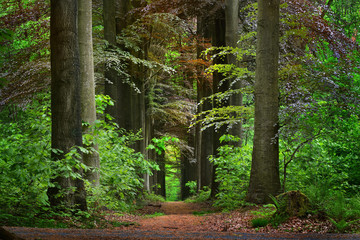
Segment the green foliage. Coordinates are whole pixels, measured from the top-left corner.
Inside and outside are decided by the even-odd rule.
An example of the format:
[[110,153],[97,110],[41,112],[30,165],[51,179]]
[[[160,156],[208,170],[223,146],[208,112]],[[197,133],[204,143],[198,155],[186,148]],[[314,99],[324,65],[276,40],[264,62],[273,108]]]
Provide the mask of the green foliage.
[[190,195],[195,195],[197,192],[197,182],[195,181],[189,181],[184,185],[189,188],[189,191]]
[[[43,214],[51,217],[56,213],[53,218],[67,218],[66,213],[51,212],[48,201],[47,188],[55,185],[50,181],[58,176],[76,178],[83,177],[73,169],[89,170],[81,161],[80,153],[87,153],[96,149],[82,147],[73,147],[70,152],[65,154],[65,158],[60,161],[51,161],[50,152],[58,153],[59,149],[51,149],[50,142],[50,109],[49,94],[35,96],[34,101],[23,108],[8,106],[0,112],[0,206],[0,222],[18,225],[19,224],[42,224],[54,226],[59,223],[52,223],[42,219]],[[98,144],[101,163],[101,169],[94,169],[101,172],[100,186],[96,188],[92,187],[87,182],[88,198],[88,204],[90,208],[90,212],[104,206],[110,209],[128,210],[134,207],[132,203],[141,192],[143,186],[141,174],[150,173],[152,168],[156,168],[156,165],[144,159],[143,155],[128,147],[141,137],[138,133],[126,133],[118,128],[116,124],[102,119],[97,121],[93,130],[94,135],[86,134],[84,140],[85,146],[94,143]],[[112,103],[110,98],[106,96],[97,96],[99,116],[103,116],[106,105]],[[84,218],[92,218],[87,212],[77,212],[80,221]],[[71,215],[75,214],[72,209],[68,209]],[[36,216],[37,220],[29,220]]]
[[47,104],[49,100],[48,96],[37,96],[32,104],[26,109],[20,109],[14,106],[9,106],[0,113],[0,188],[0,202],[1,208],[0,213],[21,214],[27,209],[26,213],[30,215],[34,214],[39,211],[39,207],[47,206],[48,199],[46,193],[47,188],[50,183],[50,179],[54,174],[52,168],[53,164],[50,160],[50,123],[49,108]]
[[266,218],[255,218],[251,220],[251,224],[253,228],[264,227],[269,224],[269,220]]
[[[216,196],[215,205],[216,206],[230,210],[238,207],[243,204],[247,189],[250,173],[251,154],[252,148],[248,145],[241,147],[235,147],[232,145],[223,145],[218,150],[218,157],[211,157],[210,160],[217,166],[216,171],[216,180],[219,184],[219,192]],[[221,142],[239,141],[240,138],[229,135],[225,135],[220,138]]]
[[196,203],[205,202],[209,200],[210,198],[211,191],[208,187],[204,187],[204,189],[200,190],[197,194],[185,200],[185,202]]
[[164,136],[160,138],[153,138],[152,140],[153,144],[149,144],[147,148],[150,149],[154,149],[157,154],[160,155],[166,151],[166,148],[168,144],[170,144],[179,142],[179,139],[175,137],[168,136]]
[[158,195],[151,193],[149,193],[145,192],[143,198],[144,196],[144,201],[152,203],[163,202],[165,202],[165,200],[163,196]]
[[165,214],[161,212],[154,212],[156,213],[150,214],[145,216],[145,218],[156,218],[154,217],[164,216]]
[[251,211],[251,214],[255,216],[257,216],[261,218],[269,218],[275,213],[277,208],[272,204],[262,205],[258,210],[255,210]]

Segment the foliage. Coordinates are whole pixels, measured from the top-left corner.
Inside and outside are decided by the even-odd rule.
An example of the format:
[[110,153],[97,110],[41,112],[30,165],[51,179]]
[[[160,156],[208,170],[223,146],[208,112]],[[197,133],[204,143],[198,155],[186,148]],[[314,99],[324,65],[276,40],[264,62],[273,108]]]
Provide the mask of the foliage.
[[239,207],[243,202],[245,198],[250,173],[251,153],[251,147],[247,145],[242,147],[235,147],[230,143],[241,139],[230,135],[223,135],[219,140],[226,143],[230,145],[224,145],[219,148],[217,157],[212,156],[210,160],[217,165],[216,172],[216,180],[219,184],[219,192],[216,196],[215,205],[216,206],[230,210]]
[[[48,187],[52,186],[51,179],[61,176],[76,178],[81,178],[80,174],[73,171],[74,168],[88,170],[85,165],[81,163],[79,156],[80,152],[94,151],[94,149],[88,149],[81,147],[76,147],[71,150],[62,161],[52,161],[50,157],[50,117],[49,94],[37,95],[32,103],[21,109],[15,106],[9,106],[1,112],[0,119],[0,156],[0,203],[2,207],[0,211],[0,221],[4,223],[21,224],[28,221],[30,225],[44,221],[43,214],[49,214],[50,209],[47,194]],[[84,134],[84,143],[94,142],[98,144],[101,161],[101,170],[97,169],[101,174],[101,185],[97,188],[91,187],[87,182],[88,200],[91,212],[104,206],[109,209],[115,209],[128,210],[133,208],[133,201],[141,193],[143,184],[141,174],[146,172],[150,173],[151,169],[157,166],[149,162],[139,153],[128,147],[139,138],[139,134],[126,133],[118,128],[117,125],[102,119],[96,123],[93,136]],[[106,96],[97,96],[98,113],[103,115],[106,104],[111,104],[111,100]],[[88,213],[80,213],[79,218],[89,218]],[[63,218],[69,213],[63,212],[56,216]],[[36,216],[40,219],[32,222],[28,220]],[[60,150],[51,149],[56,152]]]
[[255,218],[251,220],[251,224],[253,228],[264,227],[269,224],[269,220],[265,218]]
[[203,188],[205,189],[199,190],[199,192],[197,194],[185,200],[185,202],[195,203],[199,203],[208,201],[210,199],[210,195],[211,191],[209,188],[205,187]]
[[197,182],[195,181],[189,181],[184,185],[189,188],[189,191],[190,195],[195,195],[197,192]]

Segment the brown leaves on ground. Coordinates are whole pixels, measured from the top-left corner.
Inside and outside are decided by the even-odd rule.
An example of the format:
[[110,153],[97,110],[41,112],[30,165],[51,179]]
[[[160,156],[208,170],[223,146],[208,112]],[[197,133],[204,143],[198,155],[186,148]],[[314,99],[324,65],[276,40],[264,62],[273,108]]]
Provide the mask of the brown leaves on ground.
[[209,213],[199,216],[194,215],[193,212],[203,212],[212,209],[208,206],[194,203],[173,202],[162,203],[161,207],[146,206],[143,210],[147,213],[152,212],[161,212],[166,215],[153,217],[126,215],[121,216],[109,215],[108,220],[126,222],[136,222],[137,224],[125,227],[124,225],[115,229],[132,230],[136,229],[157,231],[172,230],[180,231],[213,232],[232,232],[255,233],[282,233],[286,232],[299,233],[327,233],[336,231],[329,221],[320,217],[309,215],[305,218],[292,217],[277,227],[274,227],[270,224],[264,227],[260,227],[256,228],[252,227],[251,220],[260,217],[255,213],[259,211],[260,207],[249,207],[226,213]]

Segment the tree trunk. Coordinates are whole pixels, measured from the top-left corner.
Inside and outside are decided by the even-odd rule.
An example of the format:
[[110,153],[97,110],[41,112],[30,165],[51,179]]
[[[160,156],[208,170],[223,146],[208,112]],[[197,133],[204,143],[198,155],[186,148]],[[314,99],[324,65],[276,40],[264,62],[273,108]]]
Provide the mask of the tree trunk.
[[[215,19],[215,24],[212,33],[212,45],[216,47],[225,47],[225,20],[224,15],[225,13],[223,9],[220,9]],[[228,81],[224,82],[224,76],[216,70],[213,74],[213,90],[214,94],[216,93],[228,91],[229,87]],[[227,133],[227,125],[223,125],[214,132],[213,141],[213,151],[212,155],[217,156],[218,154],[217,150],[221,145],[220,140],[219,140],[221,136]],[[213,165],[212,175],[211,180],[211,197],[214,198],[218,192],[219,183],[215,181],[216,179],[216,170],[217,166]],[[220,104],[214,97],[213,108],[219,108],[227,106],[229,103],[223,100]],[[214,64],[226,64],[226,59],[219,57],[214,58]]]
[[[186,152],[186,149],[185,149],[181,151],[181,199],[184,200],[189,197],[190,197],[190,190],[186,185],[187,182],[192,181],[196,181],[197,179],[197,165],[195,161],[194,162],[194,157],[190,152]],[[195,142],[194,128],[193,130],[188,133],[188,137],[187,144],[189,146],[194,146]]]
[[[119,94],[118,91],[118,85],[117,72],[107,64],[105,64],[105,94],[110,96],[113,101],[114,99],[114,106],[108,106],[106,109],[106,113],[112,116],[116,120],[114,121],[118,123],[120,107],[118,99]],[[103,0],[103,6],[104,28],[104,38],[109,44],[108,48],[116,48],[116,21],[115,0]]]
[[269,195],[275,196],[280,193],[279,164],[278,127],[279,96],[278,81],[279,40],[279,0],[258,0],[258,19],[257,28],[258,26],[255,84],[255,123],[254,142],[251,173],[247,200],[254,203],[265,203],[270,201]]
[[[213,128],[208,128],[203,131],[200,131],[200,127],[201,126],[197,125],[198,130],[196,138],[197,140],[196,146],[197,148],[196,150],[198,166],[198,190],[201,190],[205,187],[211,187],[212,168],[212,164],[209,160],[209,156],[213,154]],[[200,78],[197,82],[197,98],[199,103],[204,97],[212,96],[213,90],[212,84],[208,79]],[[205,18],[200,18],[199,16],[198,20],[197,31],[199,36],[210,39],[210,26]],[[199,106],[198,113],[212,109],[212,104],[211,100],[206,100],[203,105]],[[197,58],[201,58],[201,54],[204,49],[200,49],[200,45],[198,48]]]
[[[238,47],[237,41],[239,40],[239,0],[225,0],[225,17],[226,27],[225,38],[226,46],[230,46],[230,47],[234,48]],[[235,124],[229,129],[229,133],[234,136],[241,137],[242,133],[242,125],[241,121]],[[230,106],[242,106],[242,93],[233,94],[230,98]],[[235,77],[229,80],[231,81],[231,89],[241,89],[242,84],[240,80]],[[235,54],[229,54],[227,57],[227,63],[235,66],[239,65]],[[241,141],[235,143],[231,143],[235,146],[240,147],[241,145]]]
[[[83,121],[90,124],[91,127],[96,120],[95,92],[94,69],[93,55],[92,32],[92,0],[78,0],[79,8],[79,38],[80,60],[81,93],[81,116]],[[95,186],[99,186],[99,175],[100,161],[98,152],[95,151],[88,154],[83,154],[83,160],[86,166],[92,169],[85,172],[85,178]],[[88,134],[92,134],[90,126],[83,126],[83,133]],[[97,146],[93,144],[89,146],[97,150]]]
[[[61,153],[52,152],[52,158],[56,161],[61,161],[73,146],[82,146],[81,106],[80,97],[81,88],[78,37],[78,9],[77,0],[61,0],[63,1],[51,0],[51,24],[50,29],[51,35],[50,39],[51,47],[51,100],[52,122],[52,149],[62,150]],[[82,179],[73,180],[69,177],[58,176],[54,181],[55,185],[59,185],[61,187],[52,187],[48,189],[49,202],[53,206],[58,206],[62,201],[69,207],[77,204],[78,209],[86,210],[86,194]],[[56,197],[60,191],[65,191],[61,198]],[[69,189],[75,187],[75,192]]]

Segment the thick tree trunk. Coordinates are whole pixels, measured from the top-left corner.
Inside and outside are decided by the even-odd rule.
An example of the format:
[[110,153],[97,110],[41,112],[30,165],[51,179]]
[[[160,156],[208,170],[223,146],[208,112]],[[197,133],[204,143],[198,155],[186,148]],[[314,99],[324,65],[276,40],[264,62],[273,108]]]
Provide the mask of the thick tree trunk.
[[[79,38],[80,60],[81,91],[81,116],[83,121],[89,123],[91,126],[96,120],[95,91],[94,70],[93,55],[92,32],[92,0],[78,0],[79,6]],[[99,186],[99,175],[100,161],[98,152],[93,152],[88,154],[83,154],[83,160],[86,165],[92,169],[86,172],[85,173],[85,178],[95,186]],[[91,128],[92,127],[83,126],[83,132],[91,135]],[[90,146],[97,150],[97,145],[92,145]]]
[[21,238],[17,236],[11,232],[2,227],[0,227],[0,239],[5,240],[24,240],[24,238]]
[[[73,146],[82,146],[81,106],[80,97],[80,92],[81,88],[80,77],[79,49],[78,44],[78,9],[77,0],[61,0],[63,1],[51,0],[51,25],[50,29],[51,35],[50,39],[51,47],[51,99],[52,121],[52,149],[57,149],[63,151],[59,153],[52,152],[52,158],[56,161],[61,161]],[[53,187],[48,189],[49,202],[52,206],[56,206],[63,202],[70,207],[77,203],[77,207],[83,210],[87,209],[86,200],[86,193],[84,187],[83,181],[80,179],[73,180],[69,177],[58,176],[54,181],[61,188]],[[60,199],[57,196],[60,191],[66,191]],[[76,188],[75,192],[69,189],[73,187]]]
[[[237,42],[239,39],[238,31],[239,33],[239,0],[225,0],[225,17],[226,27],[225,38],[226,46],[231,46],[229,47],[235,48],[238,46]],[[229,130],[230,134],[241,138],[242,132],[242,125],[241,121],[233,125]],[[230,106],[242,106],[242,93],[238,93],[234,94],[230,97]],[[242,85],[240,80],[235,78],[234,76],[231,80],[231,89],[240,89]],[[227,55],[227,63],[236,66],[239,64],[234,54]],[[232,144],[239,147],[241,146],[241,141]]]
[[279,96],[278,81],[279,38],[279,0],[258,0],[258,25],[256,67],[255,88],[255,123],[254,142],[250,183],[247,198],[248,201],[256,203],[264,203],[270,201],[269,194],[274,196],[280,193],[279,164],[278,127]]

